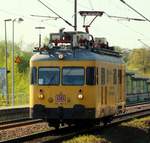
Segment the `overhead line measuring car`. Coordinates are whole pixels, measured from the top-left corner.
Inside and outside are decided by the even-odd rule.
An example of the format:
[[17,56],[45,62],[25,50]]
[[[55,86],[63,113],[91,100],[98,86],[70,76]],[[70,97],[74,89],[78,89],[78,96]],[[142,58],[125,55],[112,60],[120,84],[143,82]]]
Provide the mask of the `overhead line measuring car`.
[[54,33],[50,34],[50,41],[49,45],[42,48],[38,48],[35,50],[37,53],[33,55],[30,61],[31,80],[30,85],[30,113],[31,117],[36,118],[41,118],[49,122],[49,125],[57,127],[62,123],[73,124],[94,123],[98,123],[101,121],[105,122],[109,122],[115,114],[121,113],[125,111],[125,66],[121,56],[118,52],[115,52],[113,47],[109,47],[108,43],[105,38],[93,38],[93,36],[88,33],[82,32],[61,32],[59,33]]

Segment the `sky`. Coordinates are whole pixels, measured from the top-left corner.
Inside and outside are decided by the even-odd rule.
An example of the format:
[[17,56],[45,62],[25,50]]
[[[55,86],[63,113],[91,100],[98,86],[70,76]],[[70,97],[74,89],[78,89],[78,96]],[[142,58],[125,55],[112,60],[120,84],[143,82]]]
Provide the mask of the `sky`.
[[[0,40],[4,40],[5,33],[4,28],[4,20],[11,18],[13,20],[20,17],[25,20],[19,24],[16,20],[14,24],[15,42],[22,42],[22,49],[26,50],[34,48],[28,46],[32,43],[37,46],[38,43],[38,36],[40,32],[43,38],[51,33],[60,31],[58,30],[64,27],[66,31],[75,30],[66,24],[63,20],[59,19],[56,20],[48,18],[36,17],[30,16],[32,15],[51,16],[55,17],[57,16],[45,7],[37,0],[0,0],[0,30],[1,28],[0,36]],[[95,21],[94,21],[89,29],[91,34],[96,37],[106,37],[108,41],[110,46],[119,46],[123,48],[128,48],[130,49],[143,47],[144,45],[137,40],[140,39],[149,46],[150,44],[150,22],[146,21],[138,21],[114,19],[110,18],[105,14],[101,17],[97,17]],[[92,10],[103,11],[109,15],[127,17],[139,18],[144,19],[142,17],[129,8],[119,0],[77,0],[78,5],[77,7],[78,11],[88,10]],[[62,17],[67,20],[73,25],[74,23],[74,0],[40,0],[57,13]],[[150,14],[149,10],[150,0],[123,0],[127,3],[133,7],[147,18],[150,19]],[[8,20],[7,25],[7,39],[11,41],[12,39],[12,22]],[[78,20],[78,30],[84,31],[83,26],[82,28],[83,22],[83,18],[78,14],[77,18]],[[42,25],[46,29],[38,30],[34,28]],[[86,24],[90,24],[91,17],[86,17]]]

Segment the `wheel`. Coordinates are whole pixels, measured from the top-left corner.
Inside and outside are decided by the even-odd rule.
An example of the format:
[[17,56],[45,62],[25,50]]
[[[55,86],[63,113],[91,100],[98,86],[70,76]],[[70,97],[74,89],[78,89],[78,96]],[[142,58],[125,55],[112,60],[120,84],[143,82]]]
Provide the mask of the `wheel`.
[[57,123],[48,122],[48,126],[50,127],[54,127],[56,129],[54,130],[58,130],[60,126],[60,123],[56,122]]
[[58,130],[60,126],[60,124],[55,124],[54,126],[55,130]]
[[112,117],[111,116],[103,118],[102,122],[104,123],[104,127],[105,126],[110,123],[111,123],[112,119]]

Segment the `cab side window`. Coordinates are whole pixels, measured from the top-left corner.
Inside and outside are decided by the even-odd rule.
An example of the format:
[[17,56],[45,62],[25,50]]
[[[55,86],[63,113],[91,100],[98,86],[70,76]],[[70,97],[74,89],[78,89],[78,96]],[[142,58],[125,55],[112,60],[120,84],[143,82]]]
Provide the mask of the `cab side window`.
[[120,70],[122,69],[118,70],[118,80],[119,84],[122,84],[122,70]]
[[89,85],[96,85],[96,67],[87,67],[86,70],[86,84]]
[[101,68],[101,85],[104,85],[105,83],[105,75],[106,77],[105,72],[105,68]]
[[115,69],[113,69],[113,84],[117,84],[117,70]]
[[37,68],[36,67],[32,67],[31,70],[31,84],[35,85],[36,83],[37,85]]

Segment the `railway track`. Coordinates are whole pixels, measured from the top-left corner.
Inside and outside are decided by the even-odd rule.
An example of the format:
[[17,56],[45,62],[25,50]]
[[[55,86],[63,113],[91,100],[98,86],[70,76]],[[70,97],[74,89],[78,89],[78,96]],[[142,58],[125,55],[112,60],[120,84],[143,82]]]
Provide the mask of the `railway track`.
[[3,122],[13,120],[27,118],[29,118],[29,106],[15,106],[13,107],[0,107],[0,114],[1,112],[0,116],[1,114],[0,119],[0,123]]
[[39,119],[34,119],[36,120],[28,118],[23,118],[25,119],[12,120],[4,122],[0,122],[0,130],[2,130],[12,128],[23,126],[27,125],[31,125],[37,123],[43,122],[43,120]]
[[[12,139],[5,141],[1,141],[0,143],[20,142],[35,141],[35,143],[37,139],[40,139],[41,142],[48,143],[49,141],[49,143],[53,142],[57,143],[58,142],[63,142],[61,141],[66,140],[74,137],[79,135],[91,133],[96,130],[104,128],[106,128],[106,126],[100,125],[97,126],[89,128],[82,128],[80,129],[75,127],[68,127],[60,128],[60,130],[55,130],[53,129],[46,131],[34,134],[26,136],[13,139]],[[112,126],[114,126],[121,123],[132,119],[135,118],[141,117],[145,116],[150,115],[150,109],[146,109],[142,110],[135,112],[126,113],[121,115],[115,116],[113,121],[111,122],[113,123],[108,124],[107,127]]]
[[19,122],[26,120],[32,120],[29,118],[23,118],[21,119],[16,119],[3,121],[0,122],[0,126],[6,124],[12,123]]

